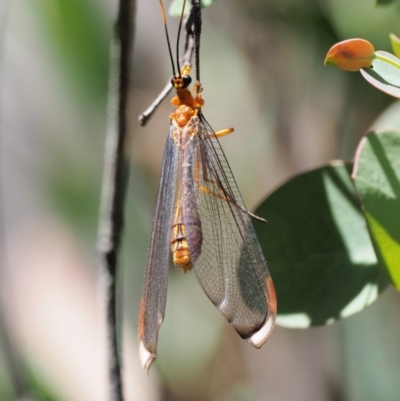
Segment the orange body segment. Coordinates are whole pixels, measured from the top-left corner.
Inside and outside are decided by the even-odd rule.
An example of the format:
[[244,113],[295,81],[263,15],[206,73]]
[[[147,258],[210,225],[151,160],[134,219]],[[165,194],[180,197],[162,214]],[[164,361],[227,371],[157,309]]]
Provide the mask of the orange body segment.
[[[173,120],[177,122],[178,126],[182,128],[188,123],[191,117],[197,113],[197,109],[204,105],[204,101],[200,91],[193,97],[193,92],[199,89],[199,84],[195,84],[192,92],[187,89],[187,87],[182,87],[182,77],[176,77],[172,80],[176,90],[176,96],[171,99],[171,104],[178,107],[170,116]],[[190,66],[185,66],[182,70],[181,74],[183,76],[190,73]]]
[[185,273],[190,270],[192,266],[190,253],[185,235],[185,228],[183,224],[179,223],[173,225],[172,229],[171,242],[171,250],[173,257],[173,261],[174,265],[182,268]]
[[195,114],[195,113],[194,109],[186,105],[181,105],[177,107],[177,108],[171,115],[171,119],[175,120],[177,122],[178,126],[182,128],[182,127],[186,126],[191,117]]

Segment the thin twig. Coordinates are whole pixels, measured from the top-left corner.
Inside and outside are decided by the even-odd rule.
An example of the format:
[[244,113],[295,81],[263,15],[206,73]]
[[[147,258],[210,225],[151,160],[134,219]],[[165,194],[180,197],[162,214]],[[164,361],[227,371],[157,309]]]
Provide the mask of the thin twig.
[[108,363],[110,387],[110,401],[123,401],[123,391],[120,358],[118,353],[117,330],[116,292],[118,264],[118,256],[122,235],[124,219],[123,212],[129,168],[129,153],[126,148],[128,130],[127,105],[128,101],[131,67],[131,53],[133,40],[135,0],[119,0],[118,16],[111,45],[110,60],[110,74],[108,127],[106,141],[98,238],[99,268],[102,281],[102,288],[105,294],[107,321],[107,333]]
[[[185,25],[186,34],[185,41],[185,52],[183,56],[179,59],[179,65],[183,66],[189,63],[192,58],[194,49],[193,30],[192,32],[193,17],[192,10],[184,23]],[[140,115],[138,119],[141,126],[145,126],[148,121],[162,102],[169,94],[173,87],[170,81],[169,81],[159,95],[145,111]]]
[[141,126],[145,126],[147,122],[162,102],[168,95],[172,89],[173,88],[171,82],[168,82],[164,88],[159,95],[145,111],[141,114],[140,115],[138,119]]

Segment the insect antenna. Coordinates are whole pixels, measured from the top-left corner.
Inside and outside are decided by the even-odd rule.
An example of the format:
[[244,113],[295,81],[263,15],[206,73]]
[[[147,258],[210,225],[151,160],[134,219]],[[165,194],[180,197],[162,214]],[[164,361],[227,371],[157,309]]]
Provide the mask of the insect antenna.
[[180,19],[178,30],[177,38],[176,51],[176,57],[178,72],[178,73],[180,77],[180,72],[179,55],[179,46],[180,36],[183,20],[184,12],[186,4],[186,0],[184,0],[183,3]]
[[[162,17],[164,25],[167,42],[169,54],[170,56],[172,67],[173,72],[173,76],[176,76],[176,72],[175,68],[174,63],[172,52],[170,42],[167,25],[166,15],[164,7],[162,0],[159,0],[159,4],[161,9]],[[178,71],[180,77],[179,61],[178,64]],[[187,1],[185,0],[184,4]]]

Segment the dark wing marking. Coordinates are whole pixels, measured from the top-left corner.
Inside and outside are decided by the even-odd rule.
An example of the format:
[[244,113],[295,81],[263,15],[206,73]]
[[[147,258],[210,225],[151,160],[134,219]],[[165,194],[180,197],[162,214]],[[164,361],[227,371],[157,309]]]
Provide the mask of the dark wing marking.
[[173,128],[171,124],[170,133],[167,140],[163,161],[154,220],[148,256],[143,289],[140,307],[138,337],[139,341],[139,352],[142,365],[147,371],[152,363],[156,358],[157,344],[159,327],[163,323],[166,302],[167,282],[167,277],[170,254],[170,231],[172,223],[174,205],[176,193],[176,184],[177,170],[179,155],[179,149],[172,136],[173,132]]
[[209,298],[241,336],[258,348],[266,341],[274,324],[276,309],[276,298],[269,272],[251,221],[223,151],[211,128],[200,113],[199,132],[194,144],[196,154],[195,161],[199,167],[196,197],[198,212],[200,216],[203,236],[202,251],[194,265],[194,271],[201,286]]

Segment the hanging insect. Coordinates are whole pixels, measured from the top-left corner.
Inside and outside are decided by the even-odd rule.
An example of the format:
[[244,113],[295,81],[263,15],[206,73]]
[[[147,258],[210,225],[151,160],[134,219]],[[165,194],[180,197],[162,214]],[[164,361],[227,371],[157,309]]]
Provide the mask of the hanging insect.
[[[170,102],[177,107],[170,117],[170,128],[164,155],[150,246],[140,307],[138,336],[139,344],[139,355],[142,367],[148,371],[157,356],[158,331],[164,318],[167,288],[167,275],[171,253],[174,265],[180,267],[186,272],[193,269],[199,283],[208,297],[242,338],[259,349],[268,338],[274,326],[277,307],[274,287],[250,218],[256,218],[245,207],[236,183],[218,139],[232,132],[232,127],[215,133],[202,114],[201,108],[204,104],[201,84],[197,80],[191,92],[188,88],[191,83],[190,65],[185,65],[181,70],[177,51],[177,71],[175,67],[169,40],[163,3],[159,0],[164,23],[173,72],[172,84],[177,94]],[[196,52],[198,58],[199,36],[201,19],[198,13],[193,20]],[[179,45],[179,34],[183,18],[184,2],[178,34],[177,49]]]

